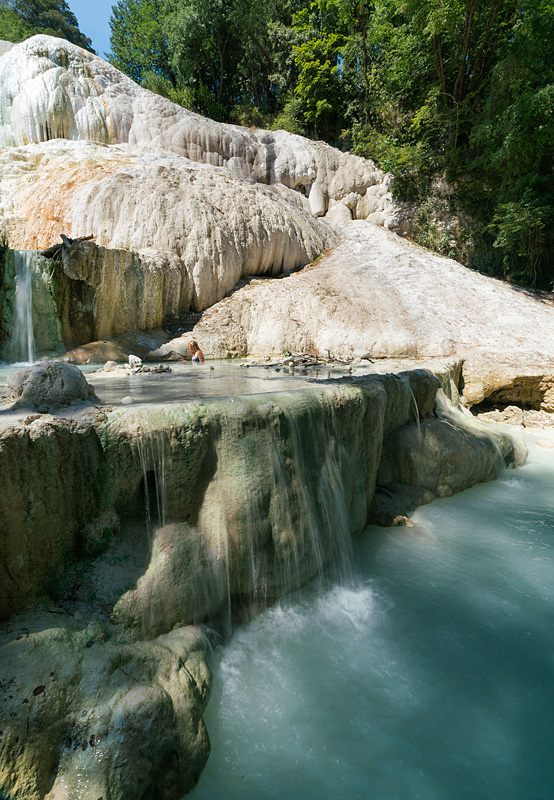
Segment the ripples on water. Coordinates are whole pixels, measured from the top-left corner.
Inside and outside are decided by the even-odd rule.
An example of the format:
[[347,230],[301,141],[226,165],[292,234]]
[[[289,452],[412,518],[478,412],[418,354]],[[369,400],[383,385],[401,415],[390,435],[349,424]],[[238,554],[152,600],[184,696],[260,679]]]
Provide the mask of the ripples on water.
[[232,641],[213,656],[214,690],[206,716],[213,752],[199,784],[192,794],[193,800],[295,798],[299,800],[352,798],[446,800],[549,800],[554,786],[552,701],[554,694],[554,560],[554,450],[534,446],[535,439],[554,439],[552,434],[529,437],[530,461],[524,468],[450,499],[421,508],[415,515],[416,529],[369,529],[356,541],[357,581],[347,586],[332,586],[320,594],[308,589],[274,607],[236,631]]

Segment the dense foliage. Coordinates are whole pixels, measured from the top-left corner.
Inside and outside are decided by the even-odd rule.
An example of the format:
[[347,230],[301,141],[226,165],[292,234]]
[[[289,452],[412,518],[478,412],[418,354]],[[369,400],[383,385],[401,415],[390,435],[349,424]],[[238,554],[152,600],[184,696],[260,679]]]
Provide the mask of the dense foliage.
[[[146,87],[192,109],[219,120],[288,130],[322,139],[372,158],[394,175],[394,191],[401,200],[413,201],[417,220],[414,237],[423,244],[458,257],[482,270],[522,283],[550,289],[554,276],[554,158],[554,0],[118,0],[111,13],[111,62]],[[4,38],[24,38],[30,28],[61,30],[51,14],[57,13],[76,29],[76,21],[63,0],[0,0],[0,24],[13,26],[14,34]]]
[[66,39],[71,42],[94,52],[90,39],[83,35],[79,29],[78,22],[65,0],[0,0],[0,39],[12,42],[19,42],[31,36],[39,33]]

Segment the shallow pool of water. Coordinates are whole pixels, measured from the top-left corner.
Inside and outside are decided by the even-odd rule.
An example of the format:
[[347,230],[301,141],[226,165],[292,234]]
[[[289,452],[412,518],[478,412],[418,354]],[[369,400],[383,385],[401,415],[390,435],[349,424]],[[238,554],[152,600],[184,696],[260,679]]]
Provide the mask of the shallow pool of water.
[[554,718],[552,712],[554,686],[554,450],[536,445],[537,440],[553,445],[553,433],[526,437],[531,450],[528,465],[499,479],[416,511],[417,528],[369,529],[356,541],[357,580],[348,586],[329,586],[323,593],[309,589],[278,604],[236,631],[230,643],[213,654],[214,688],[206,716],[213,752],[200,782],[190,796],[196,800],[284,798],[330,800],[359,798],[381,800],[549,800],[554,786]]
[[[176,403],[209,398],[215,398],[297,390],[320,385],[329,379],[336,378],[349,374],[348,369],[337,368],[329,369],[320,368],[290,370],[277,367],[253,366],[241,366],[239,361],[222,360],[198,365],[175,362],[169,363],[172,373],[138,373],[118,371],[113,373],[98,372],[99,365],[81,368],[94,388],[97,395],[103,402],[118,406],[124,398],[130,398],[134,404]],[[15,370],[28,365],[0,365],[0,397],[6,387],[9,375]],[[372,369],[372,368],[357,368],[357,375]]]
[[[423,362],[406,359],[383,359],[370,363],[366,361],[352,365],[290,369],[276,366],[243,366],[240,360],[223,359],[210,361],[200,365],[194,365],[190,362],[170,362],[171,373],[143,373],[123,372],[105,373],[98,371],[104,365],[89,365],[80,367],[102,401],[111,405],[120,405],[122,400],[130,398],[133,404],[146,405],[185,402],[199,399],[218,398],[298,390],[325,385],[327,381],[351,375],[383,374],[421,367],[440,366],[449,360],[433,359]],[[9,375],[15,370],[23,368],[28,364],[0,364],[0,400],[5,392]]]

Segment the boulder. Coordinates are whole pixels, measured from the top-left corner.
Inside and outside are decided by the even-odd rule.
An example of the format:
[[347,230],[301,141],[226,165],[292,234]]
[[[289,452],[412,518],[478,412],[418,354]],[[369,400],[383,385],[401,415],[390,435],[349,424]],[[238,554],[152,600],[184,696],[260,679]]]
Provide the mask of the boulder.
[[14,408],[24,408],[46,410],[83,402],[96,403],[100,402],[94,393],[94,388],[87,382],[83,373],[76,367],[70,364],[55,361],[38,364],[16,371],[8,377],[8,399],[14,401]]

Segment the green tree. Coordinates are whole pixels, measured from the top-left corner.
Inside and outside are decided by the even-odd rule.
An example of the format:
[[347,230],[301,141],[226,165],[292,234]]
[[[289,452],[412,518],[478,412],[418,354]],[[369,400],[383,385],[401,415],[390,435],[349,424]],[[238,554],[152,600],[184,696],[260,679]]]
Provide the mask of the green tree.
[[236,112],[239,116],[251,109],[252,116],[277,110],[277,90],[269,76],[277,70],[266,33],[271,6],[261,0],[120,0],[112,10],[110,62],[148,87],[177,99],[217,119],[228,119]]
[[269,105],[267,93],[271,91],[264,77],[273,66],[273,59],[264,44],[266,19],[266,4],[260,0],[166,0],[167,28],[172,56],[172,65],[182,84],[190,88],[198,98],[200,105],[211,106],[212,115],[224,119],[237,104]]
[[488,189],[490,213],[486,232],[493,237],[493,246],[500,257],[496,267],[507,277],[545,287],[551,286],[553,278],[554,218],[554,56],[551,45],[554,34],[554,3],[532,0],[519,6],[519,16],[511,38],[493,70],[490,90],[485,99],[484,108],[472,131],[471,140],[474,155],[469,165],[476,181],[484,182]]
[[336,140],[342,128],[343,118],[343,98],[341,78],[341,63],[342,51],[347,42],[341,11],[342,11],[340,0],[314,0],[309,6],[296,13],[293,18],[293,27],[303,41],[292,48],[298,72],[298,78],[294,92],[299,101],[304,119],[314,134],[328,140]]
[[21,41],[35,34],[40,33],[65,39],[94,53],[91,41],[79,29],[77,18],[71,11],[65,0],[0,0],[0,37],[10,41]]
[[166,93],[176,88],[176,76],[171,64],[171,53],[164,27],[165,11],[164,0],[120,0],[113,6],[110,20],[111,38],[110,36],[111,52],[107,55],[111,63],[139,83],[150,81],[158,87],[159,93]]

